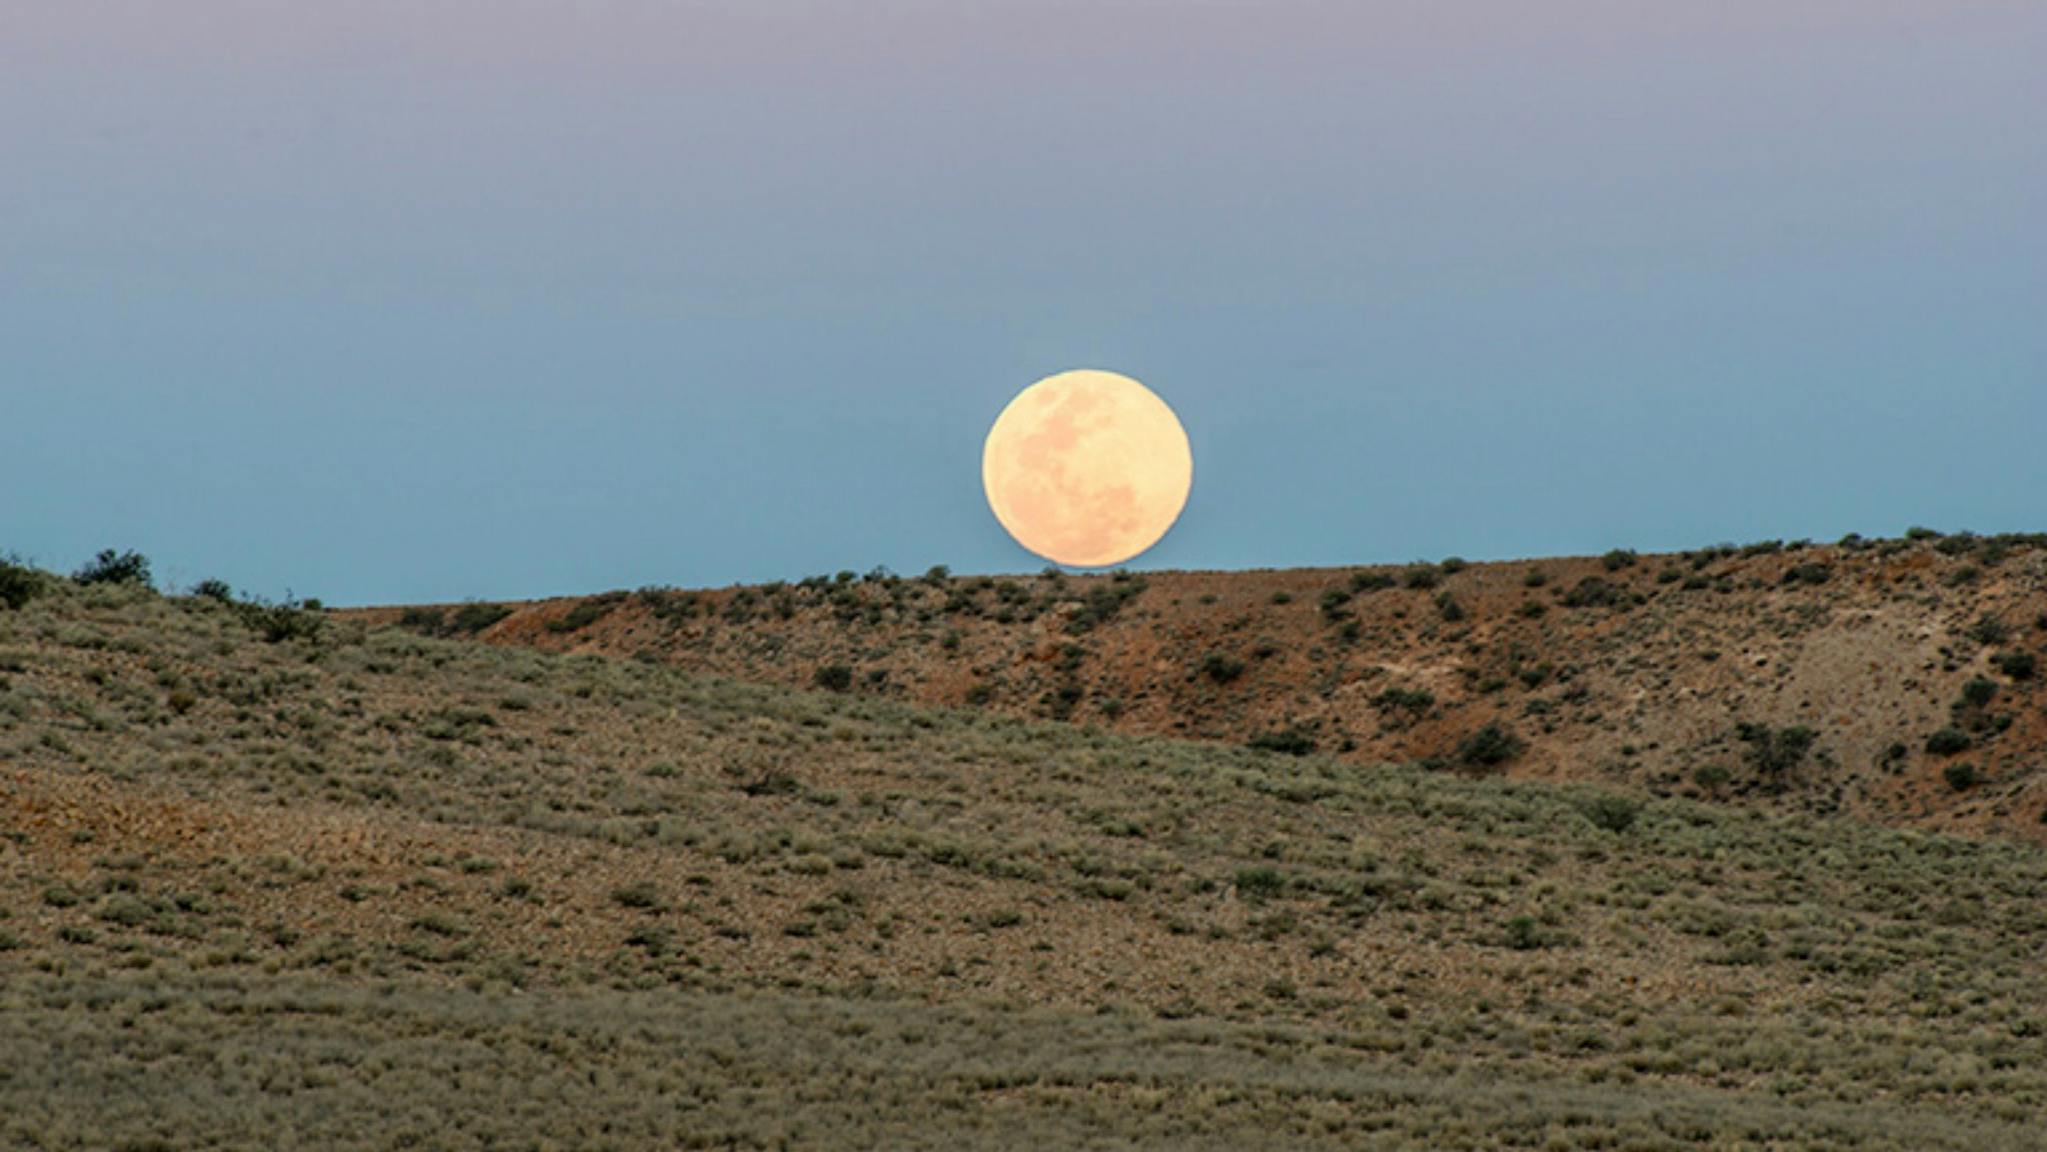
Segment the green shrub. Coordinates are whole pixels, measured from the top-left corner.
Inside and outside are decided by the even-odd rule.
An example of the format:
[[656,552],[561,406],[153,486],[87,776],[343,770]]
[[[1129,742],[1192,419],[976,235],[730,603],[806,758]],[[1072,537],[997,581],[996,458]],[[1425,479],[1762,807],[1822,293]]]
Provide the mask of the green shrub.
[[234,598],[231,586],[225,581],[208,578],[192,586],[191,595],[197,598],[208,599],[224,604],[232,602]]
[[1798,726],[1776,729],[1761,724],[1741,723],[1737,729],[1737,736],[1749,746],[1749,759],[1759,775],[1767,781],[1780,782],[1796,770],[1806,757],[1817,738],[1817,733],[1808,727]]
[[1069,617],[1066,627],[1069,634],[1081,635],[1113,620],[1130,601],[1141,595],[1148,585],[1145,580],[1121,573],[1107,584],[1098,584],[1089,591],[1079,610]]
[[1971,678],[1963,687],[1960,702],[1964,707],[1980,709],[1989,705],[1995,698],[1998,688],[1994,682],[1980,678]]
[[1993,659],[1992,663],[2014,681],[2028,681],[2033,679],[2037,671],[2037,659],[2032,653],[2015,651],[2000,654]]
[[1782,581],[1784,585],[1789,586],[1802,584],[1815,586],[1827,583],[1832,579],[1834,571],[1831,565],[1817,562],[1811,562],[1793,566],[1785,572]]
[[844,692],[850,689],[853,681],[853,670],[845,664],[830,664],[818,668],[813,675],[813,685],[832,692]]
[[1437,599],[1437,606],[1440,616],[1444,621],[1453,623],[1465,620],[1467,612],[1451,593],[1446,591],[1440,594]]
[[1957,792],[1967,791],[1978,783],[1981,778],[1975,766],[1969,762],[1948,764],[1943,770],[1943,779],[1951,789]]
[[445,613],[442,609],[431,607],[408,607],[403,610],[398,620],[399,627],[418,632],[425,635],[441,635],[446,625]]
[[259,599],[252,599],[235,604],[235,611],[242,623],[271,643],[279,643],[296,639],[316,638],[325,622],[322,613],[307,607],[304,602],[289,600],[275,604]]
[[640,910],[655,910],[661,907],[662,901],[658,890],[650,883],[641,882],[613,889],[613,900],[622,907]]
[[576,632],[588,627],[609,615],[625,599],[622,593],[609,593],[585,599],[578,603],[563,617],[549,622],[547,626],[550,632],[561,633]]
[[43,574],[27,566],[0,560],[0,605],[10,610],[18,610],[45,591],[46,586]]
[[1491,768],[1499,766],[1519,757],[1526,749],[1525,741],[1493,722],[1466,736],[1456,748],[1456,758],[1466,766]]
[[1246,669],[1244,660],[1222,653],[1210,653],[1201,663],[1200,672],[1217,683],[1228,683],[1240,678]]
[[74,573],[73,580],[81,585],[104,584],[133,584],[148,588],[153,588],[149,559],[135,551],[118,552],[113,549],[106,549]]
[[2001,618],[1987,614],[1980,617],[1965,633],[1969,638],[1984,646],[1993,646],[2005,643],[2009,638],[2011,629]]
[[1601,562],[1607,572],[1617,572],[1635,565],[1638,559],[1638,555],[1633,549],[1613,549],[1602,555]]
[[454,634],[475,635],[508,617],[512,614],[511,609],[498,604],[477,602],[468,602],[458,608],[449,623],[449,627]]
[[1422,564],[1409,567],[1403,576],[1403,582],[1407,588],[1423,590],[1437,587],[1441,579],[1441,574],[1435,566]]
[[1433,706],[1435,699],[1431,693],[1422,689],[1406,689],[1395,687],[1383,690],[1372,698],[1372,703],[1382,709],[1406,711],[1420,713]]
[[1597,827],[1617,834],[1625,831],[1634,824],[1641,810],[1641,802],[1625,796],[1607,794],[1594,797],[1583,804],[1582,809],[1588,820]]
[[1246,898],[1256,900],[1274,897],[1284,890],[1287,882],[1285,876],[1275,869],[1268,867],[1252,867],[1238,870],[1233,880],[1239,893]]
[[1699,766],[1693,773],[1694,782],[1701,788],[1708,791],[1716,791],[1731,782],[1732,773],[1725,765],[1714,763]]
[[1538,922],[1531,916],[1515,916],[1506,923],[1503,935],[1506,946],[1514,950],[1527,951],[1545,947],[1549,941]]
[[1619,604],[1623,594],[1620,588],[1598,577],[1586,577],[1565,594],[1561,602],[1567,608],[1610,607]]
[[1366,593],[1384,590],[1395,587],[1398,581],[1388,573],[1374,571],[1353,573],[1350,580],[1350,588],[1355,593]]
[[1950,756],[1968,750],[1974,743],[1966,733],[1951,727],[1937,731],[1928,738],[1925,745],[1926,751],[1930,754],[1938,756]]
[[1318,743],[1315,735],[1297,726],[1284,729],[1256,734],[1247,743],[1251,749],[1295,756],[1305,756],[1314,752]]
[[1438,566],[1444,576],[1453,575],[1462,571],[1468,567],[1468,563],[1463,557],[1451,556],[1442,560]]

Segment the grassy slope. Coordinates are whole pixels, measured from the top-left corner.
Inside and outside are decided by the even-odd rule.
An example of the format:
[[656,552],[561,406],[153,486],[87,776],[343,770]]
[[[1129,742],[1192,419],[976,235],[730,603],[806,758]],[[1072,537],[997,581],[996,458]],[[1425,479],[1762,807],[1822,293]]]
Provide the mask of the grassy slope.
[[63,586],[0,623],[0,1147],[174,1147],[394,1147],[744,1147],[2025,1148],[2047,1100],[2047,858],[2036,850],[1663,800],[1634,811],[1595,792],[1286,757],[696,678],[658,665],[449,644],[343,622],[315,642],[264,643],[222,606]]
[[[1953,537],[1829,546],[1717,548],[1682,554],[1373,569],[1150,573],[1142,577],[884,577],[688,592],[651,590],[511,606],[504,620],[468,609],[488,642],[656,658],[695,671],[808,688],[819,671],[839,665],[857,693],[1098,724],[1131,734],[1194,736],[1236,743],[1286,730],[1355,765],[1454,758],[1463,739],[1495,723],[1528,743],[1508,769],[1515,777],[1617,782],[1665,795],[1708,797],[1940,831],[1994,834],[2047,846],[2047,683],[2047,551],[2040,538]],[[1765,773],[1742,735],[1744,723],[1811,729],[1815,741],[1797,764]],[[413,609],[416,627],[455,629],[456,612]],[[1951,727],[1966,733],[1965,750],[1928,748],[1929,736]],[[1962,702],[1972,680],[1993,693],[1978,706]],[[361,618],[392,623],[403,610],[370,609]]]

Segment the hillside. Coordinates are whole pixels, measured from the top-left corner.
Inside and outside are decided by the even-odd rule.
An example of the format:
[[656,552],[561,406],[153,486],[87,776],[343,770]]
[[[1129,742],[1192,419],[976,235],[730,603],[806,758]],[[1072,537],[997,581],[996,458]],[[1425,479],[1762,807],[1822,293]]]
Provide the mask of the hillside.
[[[433,639],[370,622],[52,580],[0,616],[0,1146],[25,1149],[768,1148],[2029,1149],[2047,1105],[2047,853],[2022,844],[1888,829],[1854,821],[1138,735],[864,695],[744,683],[646,661]],[[1261,728],[1309,697],[1369,717],[1362,691],[1302,696],[1280,672],[1362,667],[1380,630],[1422,652],[1500,655],[1511,637],[1624,637],[1658,619],[1670,646],[1687,636],[1681,597],[1518,625],[1519,569],[1506,565],[1447,578],[1473,615],[1454,629],[1422,618],[1436,591],[1389,590],[1356,599],[1357,648],[1326,639],[1316,593],[1339,574],[1158,578],[1083,634],[1082,675],[1157,664],[1154,696],[1130,698],[1119,724],[1164,720],[1173,700],[1210,702],[1190,731]],[[795,651],[831,601],[734,622],[729,592],[669,628],[636,600],[554,642],[705,653],[801,680],[836,654],[909,694],[963,692],[1005,643],[1067,644],[1059,607],[1011,624],[933,609],[931,651],[959,631],[957,662],[909,643],[916,605],[958,592],[992,605],[1003,592],[876,584],[852,588],[861,605],[900,595],[905,622],[845,623]],[[2018,609],[2035,556],[2012,556],[1963,600],[1918,551],[1880,561],[1838,556],[1831,584],[1743,597],[1786,617],[1932,619],[1883,588],[1912,562],[1952,613]],[[1358,724],[1359,740],[1444,741],[1482,714],[1525,718],[1535,688],[1479,692],[1456,670],[1414,666],[1371,681],[1433,685],[1439,701],[1402,732]],[[1245,646],[1314,634],[1324,654],[1283,649],[1226,685],[1191,679],[1187,662],[1225,636]],[[1587,647],[1571,680],[1609,702],[1630,674]],[[494,626],[500,641],[542,632],[568,604],[529,608]],[[1016,707],[1058,659],[997,669]],[[1786,660],[1842,624],[1816,623],[1768,648]],[[1564,726],[1599,727],[1567,712],[1532,762],[1560,764]],[[1282,613],[1250,602],[1289,581],[1302,601]],[[1982,657],[1957,645],[1955,677]]]
[[502,644],[638,657],[732,677],[1092,724],[1114,730],[1313,750],[1355,764],[1422,762],[1536,778],[1609,782],[1667,795],[1750,802],[1922,828],[1993,833],[2047,843],[2047,722],[2036,668],[2047,641],[2047,554],[2038,538],[1918,535],[1912,540],[1720,547],[1683,554],[1334,570],[1001,578],[853,576],[711,591],[660,589],[525,604],[370,611],[362,618]]

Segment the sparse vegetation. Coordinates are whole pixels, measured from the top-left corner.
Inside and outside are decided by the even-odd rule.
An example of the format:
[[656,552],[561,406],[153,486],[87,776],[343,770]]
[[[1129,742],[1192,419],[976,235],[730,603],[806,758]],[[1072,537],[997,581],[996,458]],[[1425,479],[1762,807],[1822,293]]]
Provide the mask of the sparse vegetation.
[[337,615],[314,642],[270,645],[219,604],[59,580],[0,624],[0,745],[11,826],[0,894],[0,1148],[261,1148],[285,1132],[304,1147],[978,1147],[1816,1149],[1892,1152],[2028,1149],[2047,1086],[2041,851],[1829,819],[1248,751],[718,680],[655,664],[456,643]]

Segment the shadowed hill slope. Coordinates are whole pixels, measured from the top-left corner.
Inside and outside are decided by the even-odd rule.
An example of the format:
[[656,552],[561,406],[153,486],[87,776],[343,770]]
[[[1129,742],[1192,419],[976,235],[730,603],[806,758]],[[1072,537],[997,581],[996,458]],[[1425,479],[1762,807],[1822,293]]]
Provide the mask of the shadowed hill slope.
[[1921,537],[1914,540],[1715,548],[1682,554],[1341,570],[992,578],[840,576],[716,592],[657,589],[495,608],[450,608],[370,610],[363,618],[442,633],[476,631],[489,643],[634,656],[756,681],[811,686],[1142,732],[1319,752],[1353,763],[1415,762],[1522,777],[1612,781],[1667,795],[1758,801],[1817,814],[1844,813],[1889,824],[2047,838],[2047,718],[2037,665],[2047,642],[2047,554],[2034,538]]
[[2024,1149],[2047,1102],[2046,856],[2028,847],[1591,789],[1354,764],[717,679],[653,663],[432,640],[401,631],[60,582],[0,617],[0,1147],[33,1149],[326,1147],[1454,1149]]

